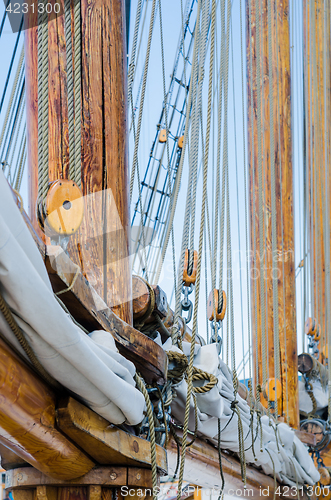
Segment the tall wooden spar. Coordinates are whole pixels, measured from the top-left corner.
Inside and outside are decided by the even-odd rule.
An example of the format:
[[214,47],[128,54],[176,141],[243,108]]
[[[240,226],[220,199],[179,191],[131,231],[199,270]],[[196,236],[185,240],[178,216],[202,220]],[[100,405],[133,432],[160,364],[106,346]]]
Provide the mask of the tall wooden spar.
[[[278,402],[278,414],[284,417],[292,426],[297,427],[299,422],[298,400],[297,350],[296,327],[293,200],[290,75],[289,0],[247,0],[246,5],[247,74],[248,126],[248,151],[250,178],[251,273],[253,341],[254,347],[255,386],[261,385],[264,390],[266,383],[278,376],[280,384],[277,396],[281,396]],[[272,155],[274,159],[275,198],[273,206],[272,191]],[[272,391],[275,386],[272,380],[269,389],[270,400],[274,397]],[[274,248],[272,244],[272,228],[274,222]],[[272,40],[272,47],[269,53],[269,40]],[[268,83],[272,76],[272,90]]]
[[324,363],[327,356],[328,309],[327,284],[329,268],[326,245],[330,246],[327,227],[331,215],[325,203],[330,204],[330,178],[326,181],[330,162],[330,154],[331,148],[329,122],[330,111],[331,83],[329,71],[330,57],[330,4],[321,0],[316,0],[312,2],[305,0],[303,4],[304,75],[306,158],[306,185],[308,244],[310,260],[311,286],[310,290],[312,315],[320,326],[321,336],[319,345],[320,351],[320,361]]
[[[127,68],[124,0],[81,0],[81,182],[85,209],[83,221],[77,233],[69,237],[68,253],[74,262],[81,267],[85,276],[108,305],[127,323],[132,323],[131,289],[132,289],[129,256],[129,216],[127,130]],[[68,98],[65,23],[65,15],[48,17],[48,90],[49,102],[48,125],[48,174],[50,182],[69,178]],[[29,178],[29,206],[31,219],[37,228],[36,209],[38,190],[38,45],[37,13],[29,17],[30,28],[25,31],[26,83]],[[74,32],[74,15],[72,14],[72,32]],[[74,47],[74,35],[72,35],[73,51]],[[63,14],[63,2],[60,10]]]

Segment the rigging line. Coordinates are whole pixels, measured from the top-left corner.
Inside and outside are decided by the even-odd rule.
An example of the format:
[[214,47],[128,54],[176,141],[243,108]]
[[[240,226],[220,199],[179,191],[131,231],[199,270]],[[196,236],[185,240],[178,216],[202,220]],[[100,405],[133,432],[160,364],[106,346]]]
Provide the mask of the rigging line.
[[0,28],[0,37],[1,37],[3,30],[7,14],[7,7],[8,7],[11,0],[7,0],[7,2],[5,4],[5,8],[1,23]]
[[[221,143],[222,139],[221,134],[221,128],[223,108],[222,82],[224,86],[224,110],[223,133],[223,148],[222,171],[222,178],[221,211],[219,221],[216,218],[218,215],[218,206],[215,210],[215,231],[216,231],[216,224],[220,223],[220,237],[219,260],[219,290],[221,290],[223,285],[223,264],[224,242],[224,228],[225,206],[225,178],[226,172],[224,164],[224,143],[225,131],[227,124],[227,117],[225,111],[225,77],[227,72],[228,60],[228,54],[226,54],[227,47],[226,44],[225,19],[225,0],[222,0],[221,5],[221,36],[222,40],[221,55],[220,97],[219,106],[218,135],[217,158],[217,164],[220,170],[221,158]],[[221,309],[221,304],[218,304],[218,309]],[[217,187],[220,191],[219,183]],[[215,275],[216,273],[216,266],[215,268]],[[219,292],[219,299],[221,295]]]
[[21,72],[20,77],[14,97],[14,101],[11,105],[10,114],[9,120],[6,126],[5,135],[2,145],[2,148],[0,158],[3,158],[5,151],[6,145],[7,145],[14,118],[16,113],[17,107],[21,93],[20,89],[21,89],[25,77],[24,76],[25,73],[23,68]]
[[[146,240],[145,229],[143,221],[143,210],[142,205],[141,192],[139,188],[141,184],[140,175],[140,170],[138,158],[137,159],[137,179],[138,187],[139,199],[138,199],[140,207],[140,222],[139,231],[141,231],[141,235],[143,239],[143,253],[145,264],[145,269],[142,271],[145,271],[145,275],[147,283],[149,281],[148,276],[148,270],[146,250]],[[133,121],[133,130],[134,138],[136,137],[135,124]],[[136,251],[136,255],[138,252],[139,248],[139,244],[138,244],[137,248]],[[132,99],[131,98],[131,108],[133,105]],[[138,238],[138,243],[139,243],[140,243],[141,236],[139,240]]]
[[152,37],[155,19],[155,14],[156,0],[153,0],[150,22],[148,38],[146,57],[145,62],[143,76],[142,90],[139,111],[138,120],[138,124],[136,134],[132,166],[130,185],[130,200],[132,200],[133,187],[138,157],[138,150],[141,130],[142,118],[146,90],[147,78],[149,63]]
[[18,167],[18,171],[14,188],[18,193],[20,190],[23,174],[24,169],[26,162],[27,153],[26,142],[26,133],[24,136],[24,141],[22,149],[22,153],[19,162]]
[[21,157],[22,152],[25,147],[25,144],[24,139],[26,139],[26,123],[25,121],[21,137],[20,145],[18,151],[16,162],[15,170],[13,176],[11,185],[13,186],[16,185],[17,181],[17,177],[21,174],[20,173],[18,169],[19,165],[19,160]]
[[[267,107],[267,102],[265,102],[265,92],[266,86],[264,76],[267,70],[265,67],[265,58],[267,61],[268,55],[268,48],[266,45],[266,52],[264,55],[264,39],[265,41],[268,26],[264,27],[264,21],[267,17],[267,12],[265,17],[262,6],[262,0],[260,0],[260,55],[261,67],[260,71],[261,83],[261,125],[262,147],[261,156],[262,154],[262,165],[263,187],[262,195],[263,223],[263,254],[264,258],[263,273],[263,284],[265,292],[265,297],[261,296],[261,300],[265,309],[265,326],[261,328],[264,333],[266,368],[267,379],[270,375],[270,362],[268,354],[269,352],[269,311],[269,290],[267,285],[268,275],[268,235],[267,217],[265,216],[265,212],[267,212],[269,199],[269,185],[267,189],[268,178],[267,177],[267,156],[270,152],[266,145],[265,136],[263,132],[268,125],[266,123],[265,111]],[[270,421],[270,404],[268,400],[268,416]],[[264,349],[263,344],[261,349]]]
[[[320,146],[319,142],[320,136],[319,119],[320,115],[318,101],[319,103],[317,74],[316,45],[316,17],[318,14],[315,3],[311,10],[312,14],[313,56],[313,98],[314,120],[314,160],[313,164],[314,180],[314,210],[315,232],[314,245],[315,243],[315,269],[316,281],[315,285],[316,301],[316,313],[317,321],[323,323],[320,319],[324,317],[323,304],[319,293],[322,289],[321,268],[320,270],[321,257],[320,240],[321,242],[320,229],[320,225],[319,208],[317,204],[318,199],[317,196],[317,190],[319,187],[319,169],[316,164],[320,165]],[[319,344],[322,344],[323,342],[325,332],[324,331]]]
[[[279,319],[278,300],[278,263],[277,240],[276,217],[276,190],[275,167],[275,149],[274,126],[274,97],[273,76],[272,31],[272,22],[273,16],[271,0],[268,0],[268,35],[269,79],[269,93],[270,115],[270,149],[271,171],[271,208],[272,230],[272,259],[273,263],[277,261],[277,276],[274,276],[274,268],[273,271],[273,312],[274,326],[274,356],[275,376],[276,380],[281,380],[280,371]],[[277,424],[278,416],[277,385],[276,383],[275,398],[275,419]],[[282,186],[280,188],[282,191]]]
[[[249,82],[250,90],[250,107],[251,115],[250,119],[251,123],[251,144],[252,152],[251,156],[252,166],[252,178],[251,183],[253,214],[252,220],[253,240],[253,262],[255,266],[255,271],[257,271],[256,234],[256,226],[255,222],[256,218],[256,206],[255,183],[255,169],[256,171],[255,158],[254,130],[253,87],[253,81],[252,57],[253,47],[252,42],[249,45],[249,66],[250,84]],[[252,275],[251,279],[253,280],[254,284],[252,293],[254,305],[255,337],[256,346],[258,346],[258,320],[257,307],[258,309],[257,300],[257,276]],[[252,0],[248,0],[249,18],[248,29],[249,27],[249,40],[252,41]],[[255,373],[256,377],[255,384],[257,386],[260,380],[259,373],[259,357],[257,354],[255,362]]]
[[[192,188],[194,176],[194,169],[198,166],[190,160],[193,136],[192,135],[193,133],[191,129],[191,143],[189,153],[189,176],[184,219],[183,228],[180,259],[178,269],[178,283],[182,283],[182,278],[185,252],[188,244],[190,217],[190,213],[192,193]],[[194,39],[194,53],[193,57],[194,61],[192,68],[189,99],[191,98],[190,106],[192,106],[192,116],[195,117],[195,107],[197,106],[196,99],[196,83],[198,79],[198,72],[199,68],[198,57],[200,57],[199,51],[201,46],[200,41],[201,34],[199,28],[200,22],[201,6],[199,1],[198,5],[198,9]],[[176,326],[181,310],[181,304],[180,300],[181,288],[178,286],[175,302],[175,319],[174,323]],[[186,129],[188,132],[188,123],[185,124],[184,142],[185,144],[185,137]],[[184,152],[184,145],[183,143],[182,156]],[[192,120],[192,127],[196,123]],[[194,140],[199,140],[199,138],[194,137]],[[198,261],[200,260],[201,256],[198,256]],[[204,10],[202,10],[202,18]],[[206,8],[204,3],[204,9]]]
[[75,149],[75,181],[78,186],[81,187],[81,82],[81,16],[81,0],[76,0],[74,3],[74,97],[75,119],[75,129],[74,133]]
[[45,199],[47,193],[49,177],[48,166],[48,21],[48,16],[46,10],[42,13],[38,13],[38,197],[39,201]]
[[25,79],[24,84],[22,88],[22,94],[19,103],[17,111],[17,115],[14,122],[9,143],[8,146],[5,161],[6,163],[11,149],[12,149],[12,154],[9,163],[9,171],[11,172],[12,165],[15,152],[19,135],[25,108]]
[[[145,33],[145,23],[147,18],[148,6],[148,1],[146,1],[144,15],[142,24],[141,33],[138,45],[138,49],[136,58],[136,62],[132,77],[134,83],[136,74],[139,58],[141,51],[141,47],[144,31]],[[143,74],[142,72],[140,80],[136,97],[136,100],[133,106],[135,111],[137,108],[142,86],[143,78]],[[130,125],[129,132],[131,132],[133,125],[133,121],[135,117],[134,113],[131,117],[131,121]],[[133,97],[132,95],[132,99],[133,101]]]
[[5,131],[7,125],[10,112],[14,97],[15,96],[19,78],[21,73],[22,66],[24,61],[24,44],[22,47],[20,56],[16,71],[10,97],[9,100],[5,117],[3,124],[1,133],[0,138],[0,148],[1,148],[4,135]]
[[[329,132],[326,118],[327,110],[327,104],[328,98],[326,89],[327,87],[327,75],[326,71],[327,63],[326,47],[327,47],[326,39],[328,35],[327,26],[327,8],[323,2],[324,11],[323,24],[323,90],[324,106],[323,110],[324,116],[324,148],[325,152],[323,164],[324,170],[324,190],[322,185],[321,187],[323,222],[324,229],[323,236],[325,263],[325,287],[326,301],[324,305],[325,313],[325,323],[324,327],[326,334],[326,340],[324,348],[326,357],[330,356],[326,353],[330,350],[330,343],[331,337],[328,328],[330,325],[330,269],[330,230],[328,213],[327,209],[329,200],[329,195],[327,187],[329,185],[328,172],[328,160],[327,162],[329,151],[328,145],[329,137]],[[328,365],[328,420],[330,423],[331,415],[331,367]]]
[[[177,204],[178,196],[181,180],[185,155],[185,151],[188,139],[190,110],[192,102],[192,89],[195,84],[196,79],[195,79],[197,68],[197,56],[198,46],[197,42],[198,24],[198,20],[195,27],[195,33],[193,55],[191,74],[193,76],[190,81],[188,102],[185,123],[183,145],[175,183],[173,191],[172,204],[167,230],[164,239],[164,243],[162,249],[161,258],[157,269],[156,282],[158,282],[164,260],[166,250],[168,245],[170,234],[170,229],[172,225]],[[181,258],[178,272],[179,280],[182,280],[183,260],[185,249],[182,248],[181,253]],[[197,20],[200,18],[201,0],[198,0]],[[179,315],[179,309],[175,315],[175,323],[178,319]],[[177,297],[176,299],[176,305],[178,302]],[[177,289],[179,289],[179,285]]]
[[22,18],[16,40],[12,56],[10,63],[9,70],[8,70],[4,88],[3,91],[0,103],[0,113],[1,113],[4,102],[5,96],[7,91],[8,85],[10,78],[17,49],[23,25],[23,20],[24,16],[22,16]]
[[[240,219],[239,214],[240,210],[239,201],[238,171],[237,144],[237,134],[236,113],[235,90],[234,80],[235,78],[234,70],[233,47],[233,32],[232,21],[231,24],[231,48],[232,70],[232,81],[233,103],[234,129],[235,158],[236,183],[237,205],[237,226],[238,232],[239,254],[239,270],[240,292],[241,318],[242,344],[242,354],[244,359],[245,351],[244,325],[243,312],[243,282],[242,278],[241,257],[241,247],[240,224]],[[244,382],[246,385],[246,380],[245,369],[244,372]]]
[[71,0],[65,0],[64,3],[65,32],[66,52],[66,73],[67,93],[68,115],[68,125],[69,147],[69,176],[71,180],[75,180],[75,166],[74,162],[75,154],[74,147],[75,143],[74,132],[74,94],[73,71],[72,39],[71,18]]
[[[164,112],[165,116],[166,136],[167,165],[168,185],[169,196],[171,196],[171,176],[170,163],[169,140],[168,115],[167,114],[167,97],[166,88],[165,71],[164,48],[163,38],[162,15],[162,11],[161,0],[159,0],[159,8],[160,30],[161,51],[162,73],[163,86],[164,100]],[[176,274],[176,264],[175,249],[174,230],[173,225],[171,229],[172,249],[173,271],[174,286],[175,294],[177,289]]]
[[264,217],[263,208],[262,185],[262,163],[261,138],[262,134],[261,125],[261,82],[260,67],[261,63],[260,56],[260,4],[259,0],[255,0],[256,10],[256,65],[257,97],[257,125],[258,147],[258,183],[259,217],[259,238],[260,246],[259,250],[260,270],[260,293],[261,299],[260,303],[261,307],[262,344],[262,378],[263,384],[267,381],[266,360],[266,339],[265,316],[265,274],[264,251]]
[[7,164],[7,162],[11,149],[12,143],[18,122],[21,116],[22,106],[24,102],[25,92],[25,79],[24,77],[23,81],[19,94],[19,96],[18,103],[16,108],[12,126],[10,130],[9,141],[8,139],[7,150],[4,159],[5,164]]
[[128,102],[131,103],[132,97],[132,90],[134,78],[135,70],[135,64],[137,44],[138,39],[139,27],[141,17],[142,1],[144,0],[138,0],[138,3],[136,13],[135,21],[133,38],[131,48],[131,54],[130,61],[128,69]]
[[[330,142],[330,131],[329,124],[326,118],[327,113],[327,109],[330,109],[330,98],[326,90],[330,88],[330,75],[325,69],[329,67],[330,61],[330,51],[327,49],[330,45],[330,23],[331,19],[330,12],[330,6],[329,2],[324,2],[324,13],[325,11],[324,28],[326,34],[324,38],[324,65],[323,65],[325,73],[324,77],[325,79],[324,95],[325,103],[325,120],[326,140],[325,169],[325,203],[327,208],[329,205],[329,191],[327,187],[329,184],[329,164],[328,160],[330,155]],[[331,314],[330,273],[330,221],[326,210],[324,210],[325,214],[326,226],[326,279],[327,301],[326,307],[327,315],[327,349],[325,348],[329,360],[330,358],[329,352],[331,352]],[[331,416],[331,364],[329,361],[328,366],[328,419],[330,424]]]
[[[191,395],[193,386],[193,366],[198,315],[201,272],[203,237],[205,222],[205,207],[207,195],[208,161],[210,133],[212,96],[213,80],[213,70],[215,46],[216,3],[216,0],[212,0],[211,44],[210,55],[209,81],[208,94],[207,117],[207,126],[203,174],[203,183],[201,213],[200,231],[199,238],[199,249],[198,254],[200,257],[197,264],[197,277],[195,291],[195,300],[193,318],[192,338],[191,342],[189,364],[187,374],[187,394],[185,408],[185,414],[183,430],[182,449],[177,500],[181,500],[182,492],[182,486],[184,470],[189,418],[190,410]],[[208,2],[208,10],[209,12],[209,0]],[[206,4],[205,9],[207,10]]]
[[318,156],[318,142],[319,132],[317,115],[318,117],[317,74],[316,51],[316,39],[315,8],[315,1],[313,6],[311,4],[311,32],[312,36],[313,68],[313,104],[312,104],[314,112],[314,143],[313,172],[314,194],[313,200],[314,204],[314,257],[316,282],[315,283],[315,302],[317,323],[319,322],[323,312],[322,305],[319,299],[320,277],[320,271],[319,263],[321,258],[320,253],[319,214],[317,204],[317,188],[318,180],[317,163],[319,159]]
[[[189,161],[194,166],[193,173],[192,194],[190,208],[191,222],[190,247],[193,251],[194,245],[195,213],[196,209],[196,198],[198,174],[198,159],[199,141],[200,115],[202,107],[202,92],[204,80],[204,68],[208,38],[208,31],[209,9],[205,8],[203,12],[201,24],[201,30],[199,54],[198,84],[196,100],[197,98],[197,105],[193,107],[192,112],[191,139],[190,157]],[[193,103],[195,96],[193,93]]]
[[[309,208],[310,242],[309,240],[310,256],[310,267],[311,303],[311,307],[312,317],[315,318],[315,304],[314,281],[314,256],[315,254],[313,228],[314,228],[312,204],[313,204],[313,139],[312,134],[313,128],[312,123],[312,93],[311,68],[311,57],[310,57],[307,64],[308,70],[307,78],[309,93],[308,100],[309,98],[309,169],[310,177]],[[310,0],[306,0],[306,34],[307,40],[306,42],[309,55],[311,55],[311,29],[308,29],[308,21],[311,8],[311,4]]]
[[[306,274],[307,278],[307,297],[306,310],[308,316],[310,308],[311,316],[314,317],[313,313],[311,293],[312,292],[311,285],[311,227],[309,213],[310,189],[310,184],[311,180],[309,176],[310,170],[309,168],[310,164],[309,152],[310,152],[309,144],[310,146],[309,119],[310,118],[309,107],[307,111],[309,92],[309,75],[307,71],[309,65],[303,63],[303,99],[304,121],[304,170],[305,176],[304,178],[305,182],[304,186],[305,192],[305,215],[306,239],[306,253],[310,255],[307,258]],[[306,55],[303,49],[302,52],[302,58],[307,57],[308,51],[308,5],[306,0],[304,3],[303,18],[303,22],[307,28],[303,32],[303,43],[306,48]]]
[[[284,222],[282,183],[282,158],[279,154],[279,180],[281,188],[280,191],[280,208],[281,230],[282,241],[281,242],[283,255],[282,259],[283,287],[283,300],[284,342],[285,370],[286,399],[286,409],[287,423],[289,423],[289,405],[288,394],[289,396],[288,387],[288,374],[287,351],[287,339],[286,316],[286,308],[285,269],[285,265],[284,261],[285,257],[284,246]],[[276,77],[277,75],[277,102],[278,116],[281,116],[280,109],[279,88],[280,90],[279,75],[279,60],[277,55]],[[279,40],[278,35],[278,16],[274,12],[276,35],[276,40]],[[278,118],[278,143],[281,144],[280,120]]]
[[[240,5],[240,34],[241,56],[241,73],[242,95],[242,112],[243,134],[243,152],[244,174],[244,195],[245,217],[245,227],[246,249],[246,257],[245,261],[247,286],[247,311],[248,319],[247,317],[248,337],[248,351],[251,353],[251,324],[250,301],[250,289],[249,270],[249,266],[247,261],[249,245],[248,222],[248,211],[247,188],[247,173],[246,150],[246,142],[245,119],[245,105],[244,84],[243,41],[243,33],[242,10],[242,0],[240,0],[239,7]],[[252,364],[251,355],[249,353],[249,379],[252,380]]]

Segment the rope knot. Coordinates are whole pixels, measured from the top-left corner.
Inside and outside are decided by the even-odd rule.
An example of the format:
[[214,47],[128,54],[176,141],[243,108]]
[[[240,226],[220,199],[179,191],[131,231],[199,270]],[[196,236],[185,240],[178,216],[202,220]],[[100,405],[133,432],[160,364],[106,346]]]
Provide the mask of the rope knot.
[[235,400],[231,402],[231,410],[235,411],[237,409],[237,405],[239,401],[237,400]]

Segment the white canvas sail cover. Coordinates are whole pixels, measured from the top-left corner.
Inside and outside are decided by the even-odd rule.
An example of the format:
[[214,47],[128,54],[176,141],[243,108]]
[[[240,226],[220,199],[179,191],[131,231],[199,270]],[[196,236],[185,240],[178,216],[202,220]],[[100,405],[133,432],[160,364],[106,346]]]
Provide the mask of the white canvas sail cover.
[[[294,431],[286,423],[280,423],[276,426],[274,422],[266,416],[262,416],[260,427],[255,414],[253,422],[254,442],[254,452],[252,444],[251,421],[250,405],[237,394],[236,399],[240,413],[243,430],[245,456],[246,462],[259,466],[263,469],[264,473],[272,476],[275,474],[278,480],[292,486],[307,484],[312,485],[319,480],[319,474],[309,454],[307,449],[295,435]],[[238,418],[231,405],[234,400],[234,391],[231,372],[227,366],[219,357],[216,344],[211,344],[203,346],[195,346],[194,366],[215,375],[219,381],[208,393],[196,394],[198,423],[198,434],[208,439],[217,446],[218,442],[218,419],[220,419],[221,427],[221,448],[233,451],[239,454]],[[171,405],[172,414],[178,422],[183,423],[184,418],[187,389],[187,382],[183,380],[173,387],[176,395]],[[195,425],[195,414],[193,396],[191,396],[189,423],[189,428],[193,433]],[[188,356],[190,347],[187,342],[183,342],[183,350]],[[169,346],[168,350],[175,351],[177,347]],[[195,385],[203,385],[199,380]]]
[[[118,353],[112,335],[104,331],[91,332],[88,336],[76,325],[60,306],[54,296],[43,261],[19,211],[3,173],[0,171],[0,291],[42,365],[56,380],[75,393],[92,409],[112,423],[119,424],[126,422],[133,425],[142,421],[145,402],[143,395],[136,389],[134,380],[135,368],[133,364]],[[3,318],[0,316],[0,328],[4,335],[22,352],[21,347]]]

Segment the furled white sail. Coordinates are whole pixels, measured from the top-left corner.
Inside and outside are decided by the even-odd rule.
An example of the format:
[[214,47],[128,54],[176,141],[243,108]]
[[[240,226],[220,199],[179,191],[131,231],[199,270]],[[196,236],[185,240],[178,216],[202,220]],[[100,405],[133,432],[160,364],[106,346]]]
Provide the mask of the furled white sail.
[[[104,331],[91,333],[87,335],[76,325],[60,306],[54,296],[43,261],[16,205],[4,175],[0,171],[0,290],[40,362],[53,377],[66,387],[78,395],[89,407],[108,420],[116,424],[124,423],[137,424],[142,421],[145,402],[143,395],[136,389],[134,380],[135,368],[133,364],[118,353],[114,340],[110,333]],[[23,351],[2,317],[1,331],[18,349]]]
[[[262,468],[265,473],[273,477],[274,473],[279,481],[293,486],[307,484],[313,485],[319,478],[319,474],[309,454],[307,449],[295,435],[294,431],[286,423],[280,423],[276,425],[272,418],[262,416],[260,426],[254,414],[253,424],[254,444],[252,444],[250,405],[237,394],[236,399],[243,430],[245,457],[246,461]],[[221,427],[221,448],[239,453],[238,415],[234,411],[234,392],[232,374],[227,366],[219,357],[216,344],[211,344],[203,346],[195,346],[194,366],[215,375],[219,382],[209,392],[202,394],[196,394],[198,414],[198,433],[218,446],[218,419],[220,419]],[[178,385],[173,386],[176,396],[171,405],[172,413],[179,423],[183,423],[187,390],[187,384],[184,379]],[[191,395],[189,423],[189,429],[193,432],[195,427],[194,402]],[[188,354],[190,345],[183,341],[183,351]],[[177,348],[169,347],[172,351]]]

